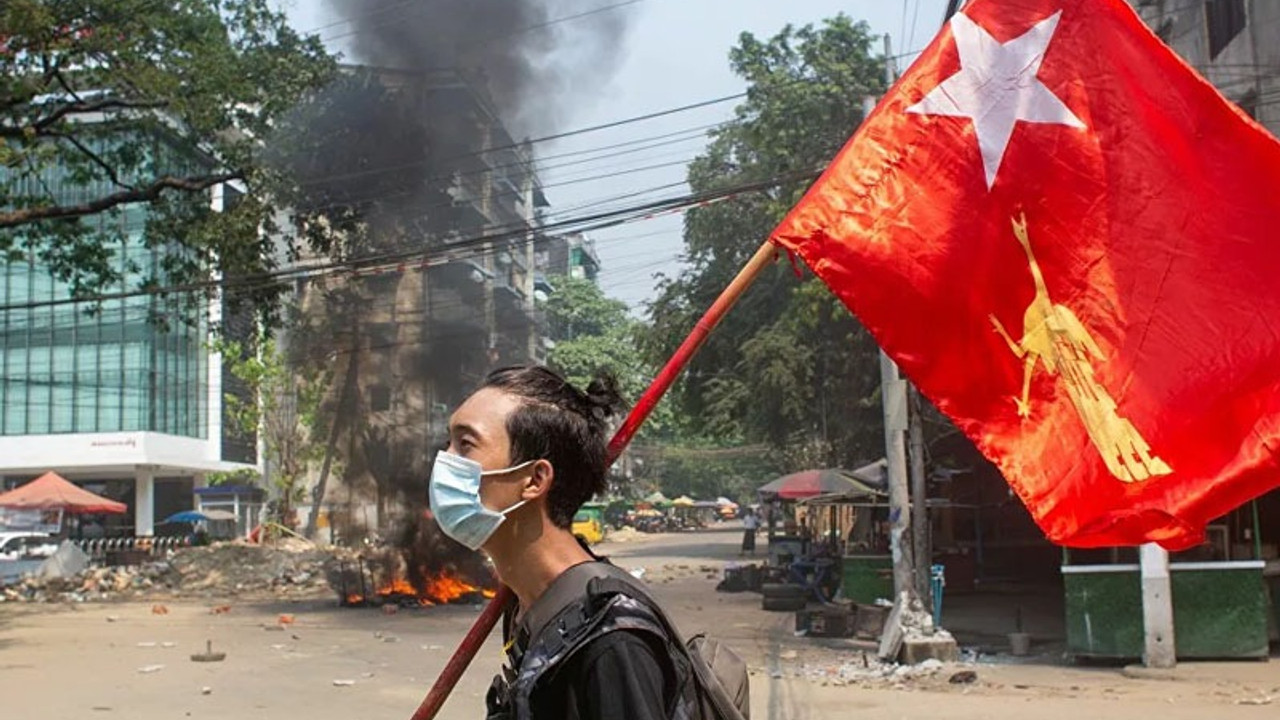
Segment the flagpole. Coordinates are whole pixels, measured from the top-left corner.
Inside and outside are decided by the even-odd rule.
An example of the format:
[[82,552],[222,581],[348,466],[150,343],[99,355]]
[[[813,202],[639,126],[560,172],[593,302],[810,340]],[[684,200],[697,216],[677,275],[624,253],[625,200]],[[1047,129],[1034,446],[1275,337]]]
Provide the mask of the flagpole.
[[[722,319],[751,285],[776,258],[778,251],[771,241],[766,240],[708,309],[636,403],[609,443],[607,463],[611,465],[623,451],[666,392]],[[410,720],[433,720],[514,597],[510,589],[503,585],[464,637],[419,707]]]

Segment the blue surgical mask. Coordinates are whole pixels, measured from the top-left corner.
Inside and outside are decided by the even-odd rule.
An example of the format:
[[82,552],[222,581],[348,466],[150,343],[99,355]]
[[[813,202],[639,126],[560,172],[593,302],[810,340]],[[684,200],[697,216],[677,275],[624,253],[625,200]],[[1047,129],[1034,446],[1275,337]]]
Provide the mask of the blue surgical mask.
[[473,550],[477,550],[484,545],[511,512],[524,505],[522,501],[500,512],[489,509],[481,503],[480,487],[483,476],[504,474],[533,465],[536,460],[500,470],[484,471],[478,462],[444,451],[439,451],[434,462],[429,485],[429,493],[432,510],[443,532],[452,539]]

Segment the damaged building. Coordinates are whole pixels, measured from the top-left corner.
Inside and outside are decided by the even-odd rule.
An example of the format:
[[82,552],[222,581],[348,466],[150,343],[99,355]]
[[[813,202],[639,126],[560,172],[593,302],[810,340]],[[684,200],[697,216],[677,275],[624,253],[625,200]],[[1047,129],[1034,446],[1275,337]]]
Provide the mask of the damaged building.
[[[353,66],[326,111],[340,115],[323,142],[339,143],[324,165],[308,168],[315,179],[315,201],[344,220],[351,229],[342,247],[332,248],[329,257],[302,258],[300,264],[324,264],[336,256],[355,269],[348,272],[320,273],[297,286],[297,320],[286,341],[298,362],[323,365],[332,378],[328,402],[334,419],[328,439],[329,462],[316,464],[312,495],[298,510],[303,523],[312,515],[308,500],[320,499],[313,517],[323,539],[331,532],[336,539],[387,526],[405,509],[423,504],[433,451],[446,443],[448,414],[492,368],[546,361],[546,343],[534,292],[553,290],[545,278],[552,258],[569,267],[571,255],[599,265],[586,240],[544,237],[540,229],[547,202],[540,187],[529,146],[512,138],[480,82],[455,71],[422,72]],[[365,127],[370,110],[382,118]]]

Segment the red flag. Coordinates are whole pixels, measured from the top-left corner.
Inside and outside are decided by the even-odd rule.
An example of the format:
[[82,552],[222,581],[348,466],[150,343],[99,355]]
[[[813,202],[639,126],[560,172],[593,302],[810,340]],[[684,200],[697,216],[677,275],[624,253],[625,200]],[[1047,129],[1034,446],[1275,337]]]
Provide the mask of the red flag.
[[996,463],[1051,540],[1072,546],[1159,543],[1174,550],[1200,543],[1206,523],[1280,484],[1280,197],[1280,143],[1226,100],[1156,38],[1122,0],[974,0],[944,29],[775,232],[774,241],[799,255],[853,310],[920,389]]

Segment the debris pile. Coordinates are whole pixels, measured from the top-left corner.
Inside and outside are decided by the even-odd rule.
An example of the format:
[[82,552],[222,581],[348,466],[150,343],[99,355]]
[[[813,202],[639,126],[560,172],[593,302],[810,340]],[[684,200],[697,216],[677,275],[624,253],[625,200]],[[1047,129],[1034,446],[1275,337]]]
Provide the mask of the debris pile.
[[277,597],[332,596],[327,579],[332,567],[354,557],[354,551],[340,548],[322,548],[300,540],[287,540],[272,545],[256,545],[238,541],[178,550],[166,558],[135,566],[92,567],[64,577],[26,577],[0,590],[0,602],[82,602],[136,599],[152,597],[271,595]]

